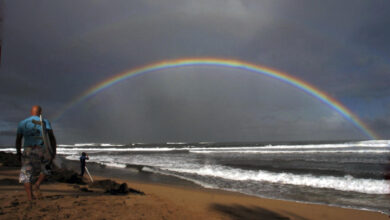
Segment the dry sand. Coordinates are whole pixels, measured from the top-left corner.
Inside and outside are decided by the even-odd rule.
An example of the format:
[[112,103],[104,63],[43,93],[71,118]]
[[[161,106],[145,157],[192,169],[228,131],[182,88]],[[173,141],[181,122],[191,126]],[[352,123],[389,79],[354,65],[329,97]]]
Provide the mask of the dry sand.
[[[79,185],[60,183],[46,183],[42,185],[41,189],[44,196],[42,200],[37,200],[31,209],[28,202],[22,185],[17,182],[18,168],[0,167],[0,219],[181,219],[267,219],[294,219],[298,220],[311,219],[379,219],[390,219],[386,215],[376,212],[365,211],[334,207],[276,200],[266,199],[217,190],[202,189],[182,186],[174,186],[136,182],[127,182],[130,187],[143,191],[146,195],[129,194],[125,195],[109,195],[98,189],[88,188],[94,192],[80,192]],[[115,181],[122,183],[126,181],[116,179]],[[98,180],[103,177],[94,177]]]

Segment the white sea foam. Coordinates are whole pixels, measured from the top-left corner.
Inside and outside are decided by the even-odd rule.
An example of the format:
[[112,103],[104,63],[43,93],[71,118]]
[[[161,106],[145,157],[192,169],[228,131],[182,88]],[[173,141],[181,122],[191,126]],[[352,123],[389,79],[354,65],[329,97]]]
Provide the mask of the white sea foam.
[[390,147],[390,140],[371,140],[367,141],[363,141],[353,143],[356,144],[358,146],[365,146],[382,147]]
[[389,148],[390,150],[390,141],[378,141],[380,142],[372,141],[369,142],[367,141],[363,142],[356,142],[337,144],[318,144],[296,145],[275,145],[259,146],[255,146],[223,147],[195,147],[190,149],[195,150],[254,150],[261,149],[259,150],[285,149],[322,149],[326,148],[328,149],[351,148],[363,147],[370,148]]
[[76,145],[63,144],[59,144],[56,146],[61,147],[73,147]]
[[183,145],[188,143],[185,142],[166,142],[166,144],[173,145]]
[[266,171],[252,171],[239,169],[235,169],[219,166],[203,166],[205,167],[194,169],[189,169],[177,168],[168,170],[183,173],[187,173],[220,178],[237,181],[263,181],[282,184],[287,184],[320,188],[326,188],[347,191],[351,191],[370,194],[390,194],[390,189],[389,184],[384,180],[362,179],[355,178],[351,176],[338,177],[332,176],[315,176],[307,174],[306,175],[302,175],[287,173],[277,173]]
[[183,149],[173,148],[122,148],[108,147],[110,148],[105,147],[81,148],[73,147],[75,148],[58,148],[57,151],[60,154],[71,154],[75,153],[82,152],[82,151],[91,153],[96,152],[157,152],[174,151],[181,150]]
[[98,144],[94,143],[77,143],[73,145],[77,147],[90,146],[95,146]]
[[16,149],[14,148],[0,148],[0,151],[5,152],[15,153],[16,151]]
[[189,148],[190,152],[195,153],[253,153],[274,154],[278,153],[283,154],[296,153],[300,154],[311,153],[337,153],[341,152],[346,153],[390,153],[390,141],[381,140],[383,141],[369,141],[355,142],[336,144],[319,144],[297,145],[271,145],[263,146],[223,147],[199,147]]
[[117,144],[103,143],[102,142],[99,146],[107,147],[114,146],[121,147],[119,146],[123,146],[125,145]]
[[360,154],[371,153],[375,154],[390,153],[390,149],[386,150],[226,150],[223,149],[219,150],[190,150],[191,153],[200,153],[204,154],[219,153],[237,153],[258,154],[304,154],[323,153],[355,153]]
[[120,168],[124,168],[127,166],[124,164],[120,164],[113,162],[101,162],[101,164],[103,164],[107,166]]
[[124,146],[126,145],[111,143],[77,143],[72,145],[70,144],[58,144],[59,147],[87,147],[94,146],[111,147],[117,147]]

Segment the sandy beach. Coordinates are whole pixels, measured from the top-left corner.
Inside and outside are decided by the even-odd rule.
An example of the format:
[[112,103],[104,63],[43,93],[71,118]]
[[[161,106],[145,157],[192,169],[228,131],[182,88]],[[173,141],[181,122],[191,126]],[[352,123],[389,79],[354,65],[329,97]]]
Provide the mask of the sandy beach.
[[[17,167],[10,167],[1,165],[0,170],[0,219],[7,219],[294,219],[298,220],[309,219],[389,219],[386,215],[376,212],[318,205],[259,198],[231,192],[199,188],[187,185],[161,184],[142,181],[132,181],[115,178],[110,178],[119,183],[125,182],[132,188],[144,192],[145,195],[130,193],[126,195],[110,195],[103,190],[86,185],[52,182],[44,183],[41,188],[44,198],[35,201],[33,207],[27,202],[23,186],[19,184],[17,179],[19,171]],[[108,178],[103,176],[94,176],[95,182]],[[86,176],[84,180],[88,182]]]

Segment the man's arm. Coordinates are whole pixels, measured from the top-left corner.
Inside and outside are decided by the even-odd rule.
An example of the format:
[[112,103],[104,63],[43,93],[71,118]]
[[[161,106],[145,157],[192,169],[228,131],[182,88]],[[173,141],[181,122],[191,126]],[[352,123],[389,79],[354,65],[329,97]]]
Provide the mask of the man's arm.
[[17,133],[15,144],[17,155],[19,161],[21,161],[21,150],[22,142],[23,134],[19,133]]
[[48,132],[49,137],[50,141],[54,156],[53,155],[53,159],[56,155],[56,150],[57,146],[55,137],[53,131],[54,130],[49,129],[51,130],[47,130]]

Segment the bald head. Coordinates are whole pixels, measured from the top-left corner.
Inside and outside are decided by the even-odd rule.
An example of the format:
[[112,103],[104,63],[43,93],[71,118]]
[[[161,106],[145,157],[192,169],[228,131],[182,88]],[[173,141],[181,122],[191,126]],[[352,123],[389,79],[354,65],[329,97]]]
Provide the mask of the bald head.
[[42,109],[39,105],[34,105],[31,110],[31,115],[36,116],[37,116],[41,115]]

